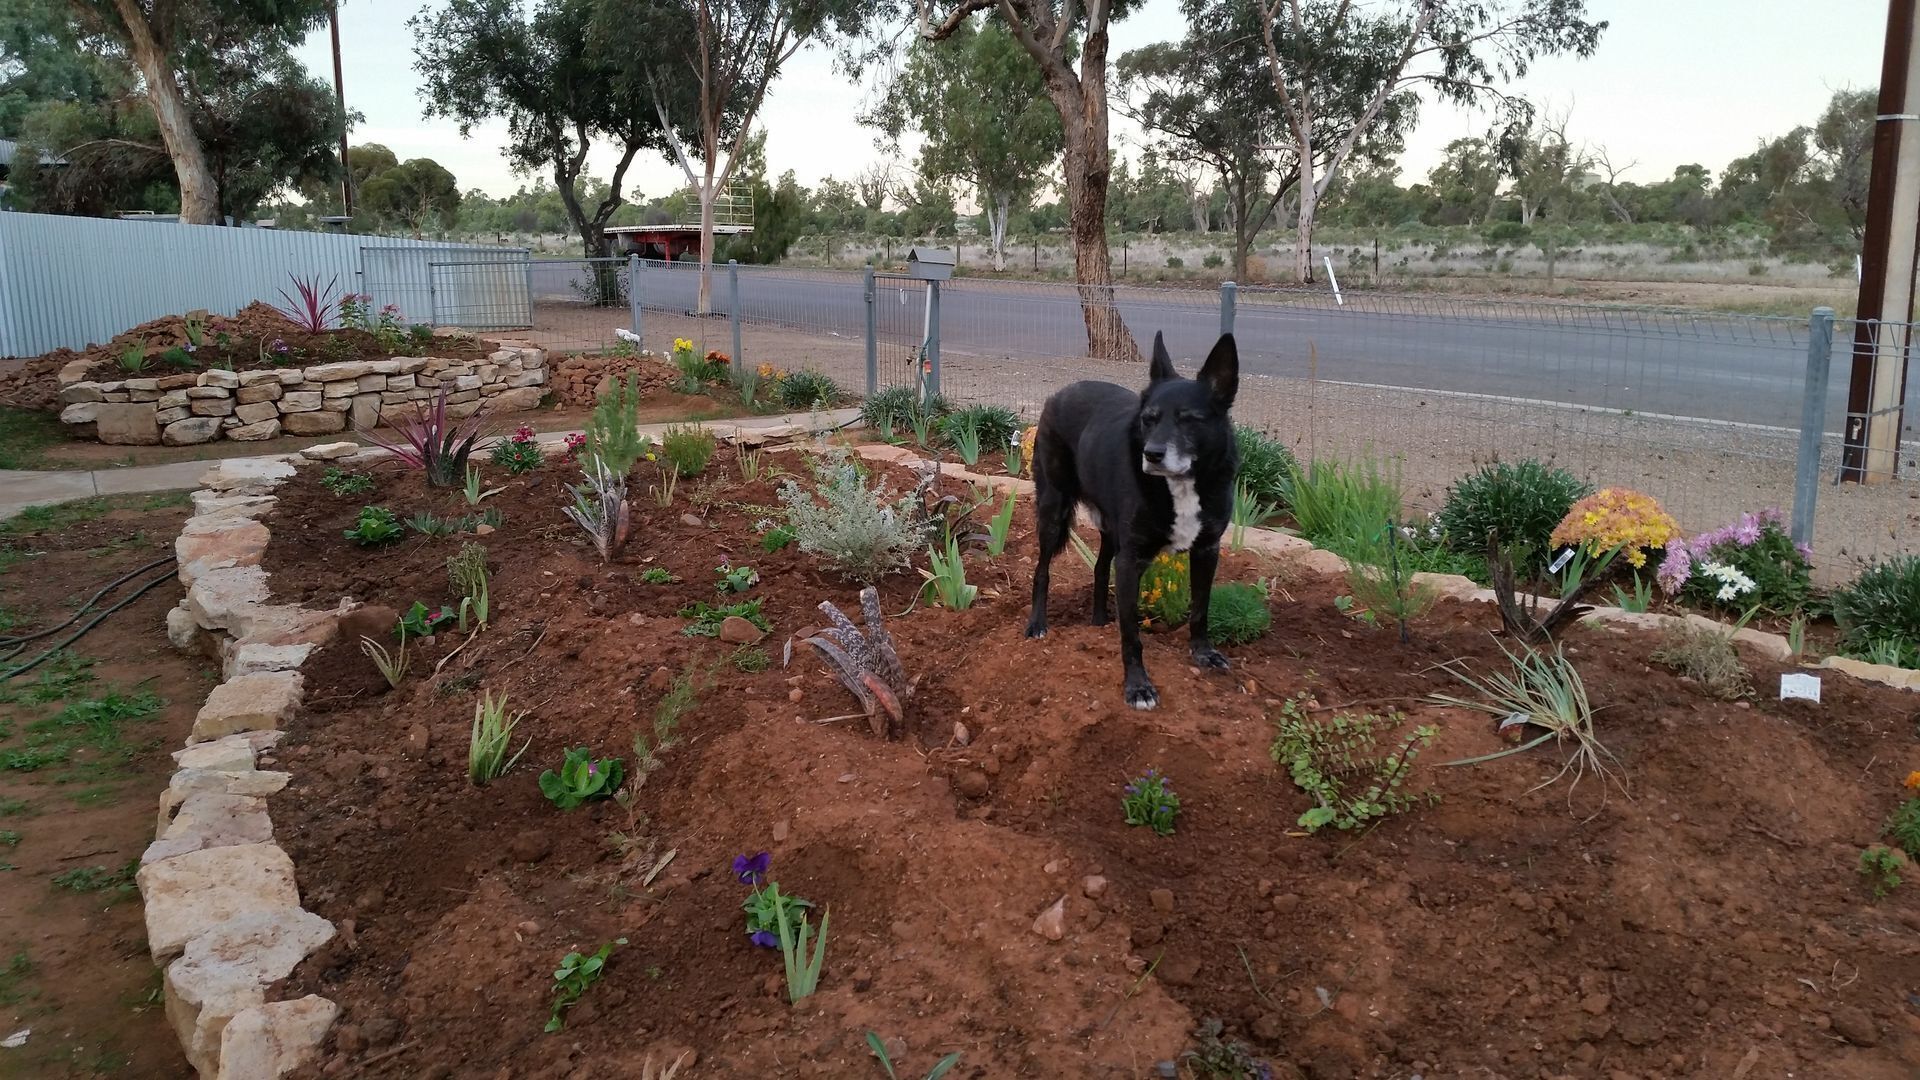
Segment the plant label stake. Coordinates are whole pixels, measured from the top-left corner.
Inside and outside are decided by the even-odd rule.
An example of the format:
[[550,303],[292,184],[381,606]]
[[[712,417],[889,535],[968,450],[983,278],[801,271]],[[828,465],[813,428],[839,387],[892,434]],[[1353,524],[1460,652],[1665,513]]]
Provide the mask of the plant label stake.
[[1783,701],[1788,700],[1805,700],[1817,704],[1821,702],[1821,681],[1818,676],[1804,673],[1782,673],[1780,683],[1779,699]]

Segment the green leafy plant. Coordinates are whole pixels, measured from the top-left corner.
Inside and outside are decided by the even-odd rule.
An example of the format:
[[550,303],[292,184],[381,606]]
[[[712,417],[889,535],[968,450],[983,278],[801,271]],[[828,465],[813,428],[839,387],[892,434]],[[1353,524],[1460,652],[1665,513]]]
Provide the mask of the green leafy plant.
[[115,364],[122,372],[130,374],[136,373],[146,368],[148,360],[144,346],[140,343],[134,342],[128,344],[123,351],[115,356]]
[[892,386],[877,391],[862,401],[860,412],[861,422],[876,431],[884,441],[895,441],[897,429],[910,423],[911,418],[919,411],[919,399],[915,388],[907,386]]
[[[880,1036],[875,1031],[868,1031],[865,1036],[869,1048],[882,1065],[889,1080],[899,1080],[895,1067]],[[959,1062],[962,1056],[960,1052],[952,1052],[941,1059],[926,1076],[924,1080],[939,1080]]]
[[201,366],[187,347],[174,346],[161,351],[159,359],[164,363],[179,370],[190,370],[197,369]]
[[1190,554],[1186,552],[1161,551],[1148,565],[1142,574],[1140,585],[1139,611],[1142,622],[1166,628],[1176,627],[1187,621],[1191,608]]
[[401,617],[398,630],[402,637],[424,638],[433,635],[439,628],[457,623],[457,613],[446,609],[430,610],[422,601],[415,601]]
[[458,522],[451,519],[441,518],[429,511],[421,510],[406,518],[406,524],[416,532],[430,538],[439,538],[454,534],[458,526]]
[[1752,608],[1781,616],[1799,612],[1813,602],[1815,593],[1810,552],[1794,542],[1783,517],[1776,509],[1744,514],[1732,523],[1691,538],[1671,540],[1665,548],[1658,575],[1661,587],[1692,605],[1710,610],[1740,612]]
[[326,469],[320,480],[321,485],[334,495],[340,497],[364,495],[373,491],[376,485],[372,475],[350,472],[334,466]]
[[737,670],[743,673],[754,674],[766,671],[771,665],[771,659],[765,650],[757,646],[743,645],[736,649],[729,660]]
[[1405,735],[1397,735],[1407,718],[1396,711],[1383,717],[1369,713],[1354,714],[1338,712],[1324,721],[1309,716],[1304,692],[1284,703],[1277,721],[1277,734],[1270,752],[1275,762],[1286,767],[1294,784],[1313,798],[1315,805],[1301,816],[1298,823],[1311,833],[1330,825],[1343,831],[1438,800],[1435,794],[1414,795],[1407,792],[1407,780],[1419,755],[1437,735],[1437,728],[1421,724]]
[[483,500],[486,494],[483,489],[482,474],[477,466],[469,464],[464,472],[463,495],[468,506],[476,506]]
[[1245,480],[1236,483],[1230,519],[1232,526],[1230,545],[1234,551],[1243,550],[1245,542],[1245,530],[1250,527],[1258,527],[1275,515],[1276,507],[1272,504],[1264,502],[1254,495]]
[[397,689],[411,666],[406,647],[407,632],[403,623],[397,649],[390,653],[384,645],[369,637],[362,636],[360,646],[363,653],[371,659],[391,689]]
[[1519,593],[1516,581],[1516,565],[1525,555],[1519,548],[1492,544],[1487,557],[1491,585],[1501,616],[1504,630],[1520,642],[1530,644],[1549,641],[1561,626],[1569,624],[1591,609],[1579,603],[1583,596],[1598,584],[1614,561],[1626,548],[1617,547],[1594,554],[1584,545],[1571,548],[1559,580],[1561,597],[1543,617],[1539,613],[1541,599],[1537,593]]
[[981,435],[978,427],[971,416],[959,412],[944,418],[941,429],[944,440],[954,448],[964,463],[970,466],[977,464],[981,450]]
[[366,506],[359,512],[354,528],[343,531],[343,537],[363,547],[374,547],[401,539],[404,535],[404,530],[392,511],[380,506]]
[[758,448],[751,448],[742,443],[736,443],[736,458],[743,482],[751,484],[759,481],[768,471],[764,456],[764,451]]
[[1209,632],[1214,644],[1231,646],[1246,644],[1264,635],[1270,627],[1271,619],[1267,590],[1259,585],[1241,582],[1230,582],[1215,585],[1210,595],[1208,612]]
[[664,567],[651,567],[639,574],[639,579],[643,584],[662,585],[671,584],[680,580]]
[[1006,496],[999,509],[989,522],[986,543],[986,552],[991,557],[999,557],[1006,549],[1017,506],[1018,492],[1009,486]]
[[1366,534],[1351,534],[1344,548],[1349,564],[1347,580],[1352,596],[1361,607],[1383,621],[1390,621],[1397,626],[1401,644],[1410,642],[1409,622],[1425,615],[1438,600],[1438,591],[1431,585],[1416,581],[1413,565],[1404,555],[1408,544],[1401,530],[1390,518]]
[[1316,460],[1304,468],[1297,467],[1285,475],[1281,502],[1289,508],[1301,535],[1320,546],[1346,556],[1353,545],[1366,546],[1374,542],[1382,523],[1400,519],[1402,495],[1397,467],[1384,467],[1369,455],[1352,462]]
[[1858,872],[1865,878],[1875,900],[1881,899],[1888,895],[1902,883],[1901,871],[1907,867],[1908,861],[1903,854],[1884,845],[1875,844],[1863,849],[1858,860]]
[[1835,591],[1831,598],[1832,613],[1843,634],[1842,648],[1862,654],[1871,649],[1890,650],[1892,656],[1906,661],[1920,643],[1920,556],[1904,555],[1868,567],[1850,584]]
[[778,493],[802,552],[824,557],[844,576],[865,584],[909,564],[909,554],[921,544],[913,525],[917,511],[913,495],[889,503],[881,490],[870,490],[848,451],[838,446],[812,465],[817,487],[811,493],[790,478]]
[[458,628],[465,633],[470,616],[478,627],[483,628],[490,622],[490,591],[485,548],[480,544],[469,542],[462,545],[457,553],[447,559],[449,578],[454,591],[462,597],[458,611]]
[[1651,609],[1653,598],[1653,582],[1643,580],[1637,572],[1632,577],[1632,592],[1625,591],[1618,585],[1613,586],[1612,590],[1616,608],[1631,613],[1645,613]]
[[769,521],[764,523],[759,542],[763,550],[770,553],[779,551],[797,541],[797,534],[790,526]]
[[951,610],[965,610],[971,607],[978,593],[978,587],[967,582],[964,561],[957,538],[948,537],[945,554],[930,547],[928,553],[932,569],[920,571],[925,581],[922,595],[931,595],[941,606]]
[[[1910,856],[1920,857],[1920,793],[1905,799],[1902,803],[1889,817],[1883,827],[1883,834]],[[1908,775],[1905,785],[1909,790],[1920,792],[1920,770]]]
[[1244,488],[1251,501],[1270,508],[1270,514],[1283,507],[1289,478],[1299,468],[1295,455],[1284,444],[1247,425],[1235,425],[1235,437],[1239,459],[1236,488]]
[[631,508],[627,500],[626,473],[612,469],[604,458],[582,457],[582,466],[585,471],[583,482],[568,489],[573,501],[572,505],[561,508],[563,514],[586,533],[603,562],[609,562],[619,554],[629,536],[631,521]]
[[769,882],[768,891],[774,894],[774,908],[790,1003],[797,1003],[815,992],[824,962],[830,916],[830,911],[823,911],[811,954],[808,949],[810,929],[804,910],[790,911],[788,905],[780,903],[777,884]]
[[538,781],[540,790],[555,806],[564,811],[574,809],[586,802],[609,798],[619,787],[624,777],[624,766],[618,758],[594,759],[588,746],[566,749],[561,769],[544,771]]
[[490,691],[483,691],[481,700],[477,702],[470,736],[469,759],[469,779],[475,786],[483,786],[502,775],[516,763],[530,745],[530,738],[509,758],[508,753],[513,732],[524,713],[508,714],[508,696],[503,693],[496,701]]
[[408,327],[407,334],[409,343],[416,347],[422,347],[431,343],[434,338],[434,329],[431,324],[421,323],[413,323]]
[[663,435],[660,451],[674,473],[682,477],[698,476],[706,467],[716,450],[716,443],[710,431],[702,426],[673,425],[668,427]]
[[972,405],[953,410],[938,419],[939,434],[959,453],[965,463],[971,466],[977,463],[984,448],[1006,446],[1015,439],[1019,428],[1019,415],[1007,407],[991,405]]
[[1667,626],[1663,631],[1660,645],[1650,654],[1650,659],[1694,682],[1711,695],[1724,700],[1737,700],[1752,694],[1751,679],[1734,645],[1733,631],[1676,622]]
[[721,623],[731,616],[745,619],[764,632],[771,630],[771,626],[761,612],[763,600],[755,599],[728,605],[714,606],[700,600],[680,610],[679,616],[693,621],[681,631],[687,636],[708,637],[718,637]]
[[490,453],[490,460],[495,466],[503,468],[511,475],[518,476],[538,468],[544,463],[544,456],[532,428],[524,425],[517,429],[512,437],[495,442]]
[[939,436],[942,418],[952,411],[952,405],[943,396],[936,394],[921,395],[915,394],[913,407],[906,417],[907,422],[914,435],[916,444],[924,449],[931,449]]
[[615,947],[627,945],[627,938],[621,937],[602,945],[594,954],[584,955],[577,951],[567,953],[554,973],[555,993],[551,1016],[544,1029],[545,1033],[554,1033],[564,1029],[563,1012],[576,1004],[585,991],[602,977],[606,963]]
[[1434,693],[1429,699],[1437,703],[1479,711],[1499,718],[1502,731],[1527,724],[1542,729],[1544,733],[1517,746],[1482,757],[1445,763],[1449,765],[1475,764],[1521,753],[1551,740],[1558,744],[1571,744],[1572,752],[1560,772],[1529,789],[1538,790],[1571,773],[1574,787],[1589,770],[1605,780],[1612,777],[1625,791],[1624,781],[1614,775],[1609,765],[1618,766],[1617,758],[1598,740],[1593,723],[1593,711],[1581,677],[1557,643],[1551,652],[1520,645],[1518,653],[1501,644],[1509,669],[1475,677],[1459,660],[1440,664],[1440,668],[1480,695],[1474,699]]
[[814,409],[829,406],[842,395],[839,387],[829,376],[817,371],[804,369],[788,372],[778,383],[778,397],[782,406],[789,409]]
[[715,572],[719,579],[716,584],[716,590],[723,594],[744,592],[759,581],[759,574],[749,565],[732,566],[727,563],[715,568]]
[[697,706],[701,683],[694,669],[689,666],[677,674],[655,709],[650,728],[636,730],[631,744],[636,758],[635,783],[641,784],[664,764],[660,755],[680,741],[677,731],[681,720]]
[[636,462],[648,453],[651,442],[638,432],[637,414],[641,398],[637,372],[629,372],[626,381],[612,380],[607,390],[600,395],[585,429],[586,441],[580,455],[582,466],[591,475],[591,462],[600,461],[613,476],[625,478]]
[[[1191,1066],[1191,1075],[1197,1080],[1202,1076],[1218,1080],[1272,1080],[1275,1074],[1271,1068],[1257,1057],[1247,1045],[1225,1037],[1225,1024],[1218,1019],[1209,1018],[1194,1032],[1193,1040],[1196,1048],[1182,1053],[1180,1061]],[[1210,265],[1218,265],[1218,255],[1209,255]]]
[[1125,823],[1130,826],[1147,826],[1159,836],[1171,836],[1175,830],[1175,820],[1181,809],[1180,800],[1169,784],[1166,777],[1156,768],[1149,768],[1144,774],[1128,783],[1124,790],[1121,802]]
[[1534,459],[1524,459],[1514,462],[1493,461],[1451,486],[1437,520],[1448,539],[1462,550],[1478,551],[1495,541],[1515,550],[1519,570],[1527,577],[1539,573],[1552,550],[1551,535],[1575,502],[1591,493],[1592,488],[1569,472]]

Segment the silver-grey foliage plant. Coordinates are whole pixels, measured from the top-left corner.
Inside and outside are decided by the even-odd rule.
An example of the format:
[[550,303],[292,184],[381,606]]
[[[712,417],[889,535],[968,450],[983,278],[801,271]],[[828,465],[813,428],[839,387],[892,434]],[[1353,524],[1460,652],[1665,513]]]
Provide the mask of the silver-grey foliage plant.
[[836,447],[812,464],[817,488],[811,493],[789,479],[779,493],[801,551],[824,557],[845,576],[860,583],[870,583],[884,575],[907,567],[920,541],[915,529],[912,495],[890,502],[884,489],[870,489],[848,450]]

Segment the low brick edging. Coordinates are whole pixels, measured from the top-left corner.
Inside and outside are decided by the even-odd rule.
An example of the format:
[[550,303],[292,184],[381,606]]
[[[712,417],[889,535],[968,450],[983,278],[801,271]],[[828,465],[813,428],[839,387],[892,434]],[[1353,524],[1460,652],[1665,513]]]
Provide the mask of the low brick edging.
[[[1733,640],[1772,661],[1784,663],[1793,659],[1793,648],[1784,636],[1744,627],[1740,628],[1694,613],[1676,615],[1646,612],[1630,612],[1617,607],[1595,605],[1581,619],[1617,632],[1636,630],[1656,631],[1687,624],[1720,631],[1730,631]],[[1274,556],[1309,572],[1324,575],[1346,574],[1348,561],[1297,536],[1273,530],[1249,527],[1245,531],[1245,548]],[[1900,689],[1920,690],[1920,671],[1876,664],[1840,657],[1827,657],[1817,664],[1801,664],[1812,669],[1837,671],[1858,679]],[[1416,572],[1414,582],[1434,588],[1440,597],[1460,602],[1493,603],[1496,595],[1465,576]],[[1009,488],[1030,495],[1034,482],[1024,478],[975,473],[955,463],[940,463],[944,475],[1002,490]],[[894,445],[870,444],[856,448],[865,459],[903,464],[922,459],[913,449]],[[1553,598],[1542,598],[1546,607],[1558,601]]]
[[422,356],[330,363],[298,368],[234,371],[222,369],[103,382],[85,381],[93,363],[75,360],[59,373],[61,422],[113,445],[193,445],[217,440],[258,441],[285,435],[308,436],[369,429],[410,415],[414,403],[427,401],[445,386],[451,415],[464,417],[482,408],[501,413],[536,409],[544,394],[548,376],[546,352],[530,344],[509,341],[482,359],[459,359]]
[[149,948],[164,973],[165,1012],[201,1080],[273,1080],[312,1061],[340,1010],[320,996],[269,1002],[267,991],[336,934],[333,924],[301,907],[292,862],[274,839],[266,798],[286,786],[290,774],[270,768],[281,727],[300,705],[303,688],[299,665],[335,632],[336,614],[268,604],[267,575],[260,565],[270,534],[260,520],[276,503],[272,490],[294,474],[293,459],[324,460],[361,452],[355,443],[333,443],[284,458],[232,460],[207,471],[174,548],[186,597],[167,617],[168,637],[180,649],[219,658],[223,677],[198,712],[186,747],[173,754],[177,767],[159,800],[155,840],[144,852],[136,879],[143,901]]

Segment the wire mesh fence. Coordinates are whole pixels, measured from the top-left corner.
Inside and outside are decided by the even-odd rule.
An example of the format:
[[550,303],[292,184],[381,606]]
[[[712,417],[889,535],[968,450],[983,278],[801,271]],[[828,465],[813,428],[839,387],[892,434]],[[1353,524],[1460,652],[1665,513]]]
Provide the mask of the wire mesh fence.
[[[1809,354],[1828,331],[1809,320],[1632,307],[1263,287],[1210,289],[1122,286],[1086,296],[1072,285],[961,278],[941,283],[936,313],[926,281],[854,271],[715,266],[702,310],[700,270],[690,263],[542,261],[532,265],[534,337],[553,348],[606,349],[637,323],[645,347],[664,353],[679,336],[747,363],[820,370],[852,392],[874,387],[914,385],[930,376],[927,344],[937,342],[939,389],[951,400],[1009,405],[1032,417],[1050,393],[1079,378],[1143,383],[1144,364],[1087,357],[1086,306],[1112,309],[1144,351],[1158,332],[1181,367],[1191,372],[1226,326],[1237,334],[1242,376],[1235,417],[1285,441],[1303,458],[1372,455],[1394,461],[1414,509],[1436,509],[1453,481],[1493,458],[1545,458],[1596,485],[1628,486],[1655,496],[1690,531],[1706,530],[1762,507],[1795,508],[1797,474],[1816,488],[1809,541],[1838,574],[1849,563],[1920,550],[1920,494],[1905,428],[1875,450],[1874,483],[1837,483],[1846,464],[1847,392],[1857,354],[1886,381],[1904,372],[1909,343],[1905,325],[1833,324],[1824,384],[1809,377]],[[1885,429],[1906,422],[1897,410],[1884,417]],[[1803,455],[1802,428],[1817,427]]]

